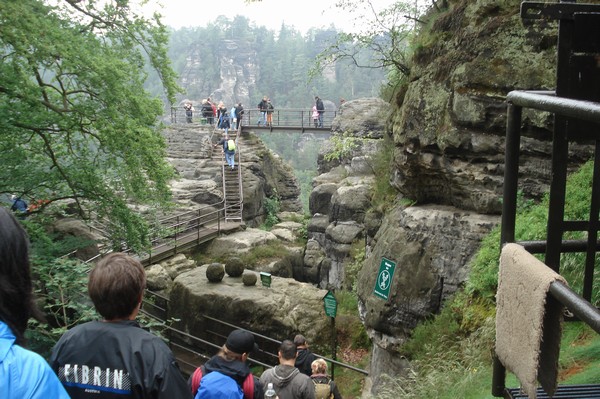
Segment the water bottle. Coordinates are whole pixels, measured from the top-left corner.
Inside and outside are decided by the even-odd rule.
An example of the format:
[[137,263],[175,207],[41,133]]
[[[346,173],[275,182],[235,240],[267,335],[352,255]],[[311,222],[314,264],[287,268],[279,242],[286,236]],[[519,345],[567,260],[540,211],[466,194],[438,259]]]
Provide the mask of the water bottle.
[[265,393],[264,398],[267,399],[275,399],[277,396],[275,391],[273,388],[273,383],[268,383],[266,392]]

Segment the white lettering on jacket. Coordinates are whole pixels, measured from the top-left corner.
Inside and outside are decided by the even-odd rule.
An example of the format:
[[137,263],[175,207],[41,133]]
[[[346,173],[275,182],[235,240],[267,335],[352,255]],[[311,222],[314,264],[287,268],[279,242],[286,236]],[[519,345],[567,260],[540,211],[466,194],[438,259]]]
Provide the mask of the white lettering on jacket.
[[130,376],[125,370],[119,369],[102,368],[95,366],[91,367],[87,365],[70,364],[59,367],[58,376],[62,382],[66,383],[97,386],[103,388],[108,388],[122,390],[131,390],[131,380]]

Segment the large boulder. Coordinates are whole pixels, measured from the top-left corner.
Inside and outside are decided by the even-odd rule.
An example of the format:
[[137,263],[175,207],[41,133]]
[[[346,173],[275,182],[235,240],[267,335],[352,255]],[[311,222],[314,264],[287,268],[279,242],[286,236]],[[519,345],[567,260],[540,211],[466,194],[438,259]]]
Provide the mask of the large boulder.
[[248,228],[246,230],[218,237],[211,241],[206,250],[206,253],[217,257],[230,255],[241,254],[247,252],[253,248],[263,245],[268,244],[269,242],[277,240],[277,237],[271,232],[253,228]]
[[[380,353],[380,359],[390,358],[390,364],[376,366],[391,375],[404,371],[394,367],[398,365],[399,349],[415,326],[440,310],[443,301],[456,291],[468,276],[468,264],[478,249],[481,238],[490,232],[499,222],[499,216],[485,215],[444,206],[416,206],[405,208],[399,204],[385,216],[372,244],[372,252],[365,262],[359,274],[357,289],[359,300],[359,311],[368,333],[378,350],[387,351],[387,355]],[[381,264],[384,258],[395,263],[395,271],[389,285],[388,300],[373,293],[378,282]]]
[[53,233],[55,233],[59,239],[74,238],[76,237],[82,244],[81,248],[78,248],[75,254],[76,257],[81,260],[86,261],[93,258],[99,254],[98,244],[95,244],[103,238],[93,233],[92,229],[79,219],[71,218],[58,218],[53,224],[51,228]]
[[[307,283],[302,283],[290,278],[272,277],[270,289],[262,285],[244,286],[243,277],[232,277],[225,275],[220,283],[209,283],[206,276],[207,264],[179,275],[175,280],[171,291],[169,313],[171,317],[182,320],[177,323],[177,327],[195,336],[205,337],[207,327],[204,315],[216,318],[221,320],[279,340],[294,338],[295,334],[302,333],[314,345],[326,345],[331,341],[330,320],[324,313],[323,298],[327,292]],[[255,273],[247,269],[244,274]]]

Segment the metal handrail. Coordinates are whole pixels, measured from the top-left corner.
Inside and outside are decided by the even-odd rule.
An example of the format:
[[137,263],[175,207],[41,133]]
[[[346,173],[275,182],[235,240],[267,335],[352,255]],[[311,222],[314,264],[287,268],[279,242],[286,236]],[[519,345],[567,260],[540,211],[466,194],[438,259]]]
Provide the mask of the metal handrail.
[[[517,180],[518,162],[522,113],[522,108],[529,108],[549,112],[562,117],[568,117],[589,122],[600,123],[600,103],[556,96],[554,91],[511,91],[507,96],[508,103],[505,160],[505,177],[503,199],[501,244],[512,242],[521,243],[515,240]],[[556,281],[550,285],[549,293],[567,309],[600,334],[600,311],[586,299],[560,282]],[[493,361],[492,390],[492,396],[503,396],[505,392],[506,369],[496,356]],[[598,242],[586,242],[561,240],[561,252],[582,252],[581,249],[598,251]],[[525,245],[535,252],[545,251],[547,247],[547,242],[533,241],[525,241]]]
[[[315,128],[312,116],[312,109],[302,108],[285,108],[283,109],[274,109],[272,113],[273,117],[272,127],[280,127],[284,126],[291,127],[295,127],[299,129],[313,129]],[[262,118],[262,111],[255,109],[244,109],[244,114],[239,118],[238,131],[243,126],[257,126],[257,121]],[[326,109],[323,114],[323,129],[330,129],[333,121],[338,114],[338,110],[328,110]],[[184,117],[185,113],[182,107],[171,107],[171,123],[176,124],[185,124],[185,117],[177,118],[180,112]]]

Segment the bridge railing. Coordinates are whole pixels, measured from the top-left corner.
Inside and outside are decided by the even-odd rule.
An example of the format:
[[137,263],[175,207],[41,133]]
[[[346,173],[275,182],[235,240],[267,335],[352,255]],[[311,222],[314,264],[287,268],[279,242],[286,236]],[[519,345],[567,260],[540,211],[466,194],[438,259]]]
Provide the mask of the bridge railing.
[[[272,113],[272,127],[294,127],[304,129],[313,129],[318,127],[313,118],[313,110],[305,108],[288,108],[284,109],[274,109]],[[241,120],[243,126],[258,126],[258,122],[261,121],[261,126],[263,126],[262,120],[263,116],[261,111],[257,109],[244,109],[244,113]],[[171,123],[176,124],[183,124],[187,123],[185,113],[182,107],[171,107]],[[338,110],[325,110],[322,117],[323,121],[322,129],[330,129],[333,121],[338,114]],[[193,115],[193,122],[198,123],[205,122],[198,110]]]

